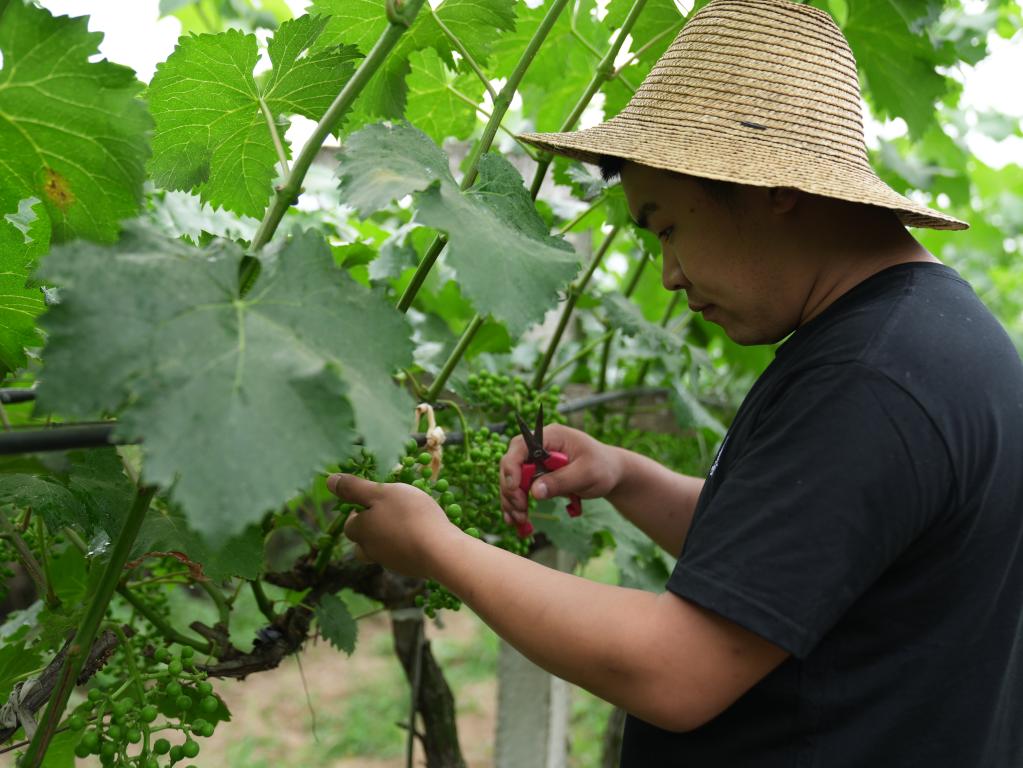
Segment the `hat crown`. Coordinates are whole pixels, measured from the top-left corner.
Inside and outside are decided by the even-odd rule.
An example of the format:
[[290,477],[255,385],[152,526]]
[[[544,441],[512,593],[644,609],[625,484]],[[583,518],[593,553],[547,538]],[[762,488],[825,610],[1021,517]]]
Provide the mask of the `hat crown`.
[[828,156],[835,161],[870,167],[864,137],[859,84],[855,59],[844,37],[830,16],[819,9],[785,0],[713,0],[691,18],[653,68],[618,119],[707,129],[732,134],[735,138],[782,145],[790,151],[808,150]]
[[860,91],[855,59],[840,29],[826,12],[791,0],[713,0],[694,14],[645,79],[625,109],[602,124],[580,131],[521,135],[522,139],[541,149],[596,164],[610,157],[676,173],[764,187],[791,187],[815,195],[893,209],[905,225],[943,229],[964,229],[967,223],[897,193],[872,170],[865,145]]

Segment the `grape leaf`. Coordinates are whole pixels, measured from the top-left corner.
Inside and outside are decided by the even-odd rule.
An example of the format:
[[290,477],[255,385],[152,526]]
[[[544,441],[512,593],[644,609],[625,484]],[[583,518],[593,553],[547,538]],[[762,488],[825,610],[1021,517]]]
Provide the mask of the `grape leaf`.
[[407,194],[415,194],[415,222],[444,231],[448,237],[447,263],[455,269],[461,289],[480,313],[491,314],[506,325],[513,336],[519,335],[556,303],[558,292],[578,271],[578,260],[568,244],[549,235],[515,169],[500,156],[491,154],[480,159],[478,183],[463,193],[448,169],[448,158],[425,134],[406,124],[370,126],[349,137],[341,154],[342,197],[364,217]]
[[670,399],[672,410],[680,426],[687,427],[695,427],[707,429],[718,437],[724,436],[726,429],[724,425],[706,409],[695,395],[689,390],[684,382],[677,382],[671,390]]
[[543,513],[532,519],[537,531],[543,533],[557,546],[572,554],[582,563],[594,556],[608,543],[613,543],[615,550],[615,561],[619,571],[619,580],[622,585],[657,592],[663,591],[674,561],[639,529],[619,514],[606,499],[584,500],[583,505],[584,512],[579,518],[568,517],[563,499],[553,499],[538,503],[537,511]]
[[39,668],[42,661],[38,646],[26,646],[23,641],[15,642],[6,641],[0,648],[0,702],[6,702],[15,684],[27,674]]
[[409,91],[405,115],[409,121],[439,143],[448,137],[467,139],[477,123],[475,104],[479,103],[483,85],[472,75],[455,76],[446,66],[437,53],[430,48],[412,53],[409,58],[411,71],[406,81]]
[[198,535],[188,524],[182,511],[176,507],[168,509],[154,505],[149,511],[133,546],[129,560],[133,560],[151,552],[181,551],[192,561],[202,565],[204,574],[215,581],[236,576],[254,581],[263,571],[264,559],[264,539],[260,523],[249,525],[239,533],[226,539],[208,539]]
[[912,138],[920,137],[933,119],[935,104],[948,90],[948,80],[934,69],[941,62],[935,48],[926,36],[912,33],[896,0],[858,0],[851,4],[844,31],[865,80],[866,89],[877,112],[882,116],[904,118]]
[[620,329],[627,336],[637,337],[652,350],[659,352],[677,351],[682,345],[682,339],[668,331],[659,325],[646,320],[637,306],[627,298],[617,293],[609,293],[602,297],[601,302],[606,312],[609,326]]
[[134,222],[116,246],[82,245],[58,248],[43,261],[42,274],[62,286],[62,300],[40,319],[49,335],[38,396],[39,408],[82,417],[121,409],[117,436],[144,439],[144,479],[171,489],[195,530],[214,539],[235,534],[305,486],[314,470],[352,455],[355,420],[368,447],[385,467],[400,453],[412,404],[408,395],[387,382],[393,371],[411,361],[409,326],[400,314],[334,266],[331,252],[320,236],[307,231],[260,255],[263,269],[249,293],[241,297],[238,284],[242,250],[232,242],[218,241],[202,250]]
[[4,189],[0,181],[0,378],[26,364],[25,347],[41,346],[41,339],[34,322],[45,307],[41,287],[27,284],[31,267],[50,245],[50,221],[39,199],[33,197],[17,200],[10,189]]
[[358,626],[345,603],[338,596],[331,594],[326,594],[320,600],[316,608],[316,614],[320,632],[333,646],[349,655],[355,650],[358,632]]
[[281,115],[294,114],[318,121],[353,72],[357,53],[352,46],[334,46],[315,53],[309,52],[328,20],[306,16],[283,23],[267,46],[273,68],[261,85],[252,76],[259,55],[256,37],[236,30],[182,38],[172,55],[158,67],[147,94],[156,125],[149,169],[155,182],[168,189],[197,190],[203,202],[256,218],[262,216],[270,196],[278,158],[269,119],[280,136],[283,132]]
[[116,538],[134,496],[134,485],[124,473],[123,466],[116,449],[112,448],[75,451],[68,452],[58,463],[57,470],[38,474],[0,474],[0,504],[9,504],[19,509],[29,509],[43,516],[49,530],[58,531],[65,526],[73,526],[90,538],[97,529],[105,530],[111,539]]
[[[399,118],[404,115],[406,94],[405,78],[409,71],[409,56],[415,51],[432,47],[449,66],[454,67],[453,50],[457,50],[442,28],[441,23],[458,38],[473,58],[482,65],[488,57],[494,42],[502,33],[513,28],[515,23],[515,0],[446,0],[435,9],[427,2],[357,102],[360,109],[373,116]],[[330,21],[320,41],[320,45],[343,43],[357,46],[360,51],[367,53],[388,25],[385,0],[315,0],[310,7],[310,12],[330,15]]]
[[87,18],[54,17],[34,4],[12,0],[0,16],[0,49],[3,59],[0,82],[0,198],[5,208],[0,214],[8,214],[10,200],[40,199],[56,241],[80,237],[107,241],[115,239],[120,221],[137,213],[141,197],[145,159],[148,153],[146,135],[152,123],[138,96],[142,88],[131,69],[104,60],[92,62],[103,34],[87,31]]

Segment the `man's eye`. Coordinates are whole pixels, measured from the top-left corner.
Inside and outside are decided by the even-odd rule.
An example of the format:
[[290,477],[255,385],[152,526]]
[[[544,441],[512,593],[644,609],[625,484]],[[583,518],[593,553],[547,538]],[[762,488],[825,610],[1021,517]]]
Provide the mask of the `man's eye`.
[[658,233],[658,237],[662,242],[668,239],[671,235],[673,231],[674,227],[672,226],[666,228],[662,230]]

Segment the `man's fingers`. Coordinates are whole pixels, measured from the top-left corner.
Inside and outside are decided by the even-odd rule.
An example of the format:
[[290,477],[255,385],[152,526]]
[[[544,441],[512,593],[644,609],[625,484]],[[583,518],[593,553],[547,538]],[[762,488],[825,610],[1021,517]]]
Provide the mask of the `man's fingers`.
[[521,465],[526,459],[528,454],[523,437],[517,435],[510,441],[506,452],[500,461],[501,485],[504,492],[509,493],[518,487],[521,477]]
[[590,485],[589,479],[583,466],[583,462],[570,463],[561,468],[544,474],[533,482],[530,489],[530,494],[537,499],[545,499],[557,496],[566,496],[572,493],[578,493]]
[[349,474],[340,473],[331,475],[327,479],[327,486],[330,491],[344,500],[366,507],[371,506],[376,496],[379,484],[372,481],[363,479]]

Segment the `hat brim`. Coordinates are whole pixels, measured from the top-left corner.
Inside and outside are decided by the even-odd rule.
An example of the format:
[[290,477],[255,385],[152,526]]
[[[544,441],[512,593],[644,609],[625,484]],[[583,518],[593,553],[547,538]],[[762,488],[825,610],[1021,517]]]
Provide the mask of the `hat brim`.
[[616,158],[664,170],[747,185],[792,187],[808,193],[853,202],[879,206],[893,210],[905,226],[946,230],[964,230],[969,226],[966,222],[920,204],[900,194],[884,183],[870,167],[851,162],[825,145],[815,146],[793,142],[765,141],[752,129],[740,140],[719,130],[709,131],[698,125],[666,125],[660,121],[646,122],[620,115],[600,125],[580,131],[557,133],[526,133],[519,136],[521,140],[544,151],[597,165],[603,157]]

